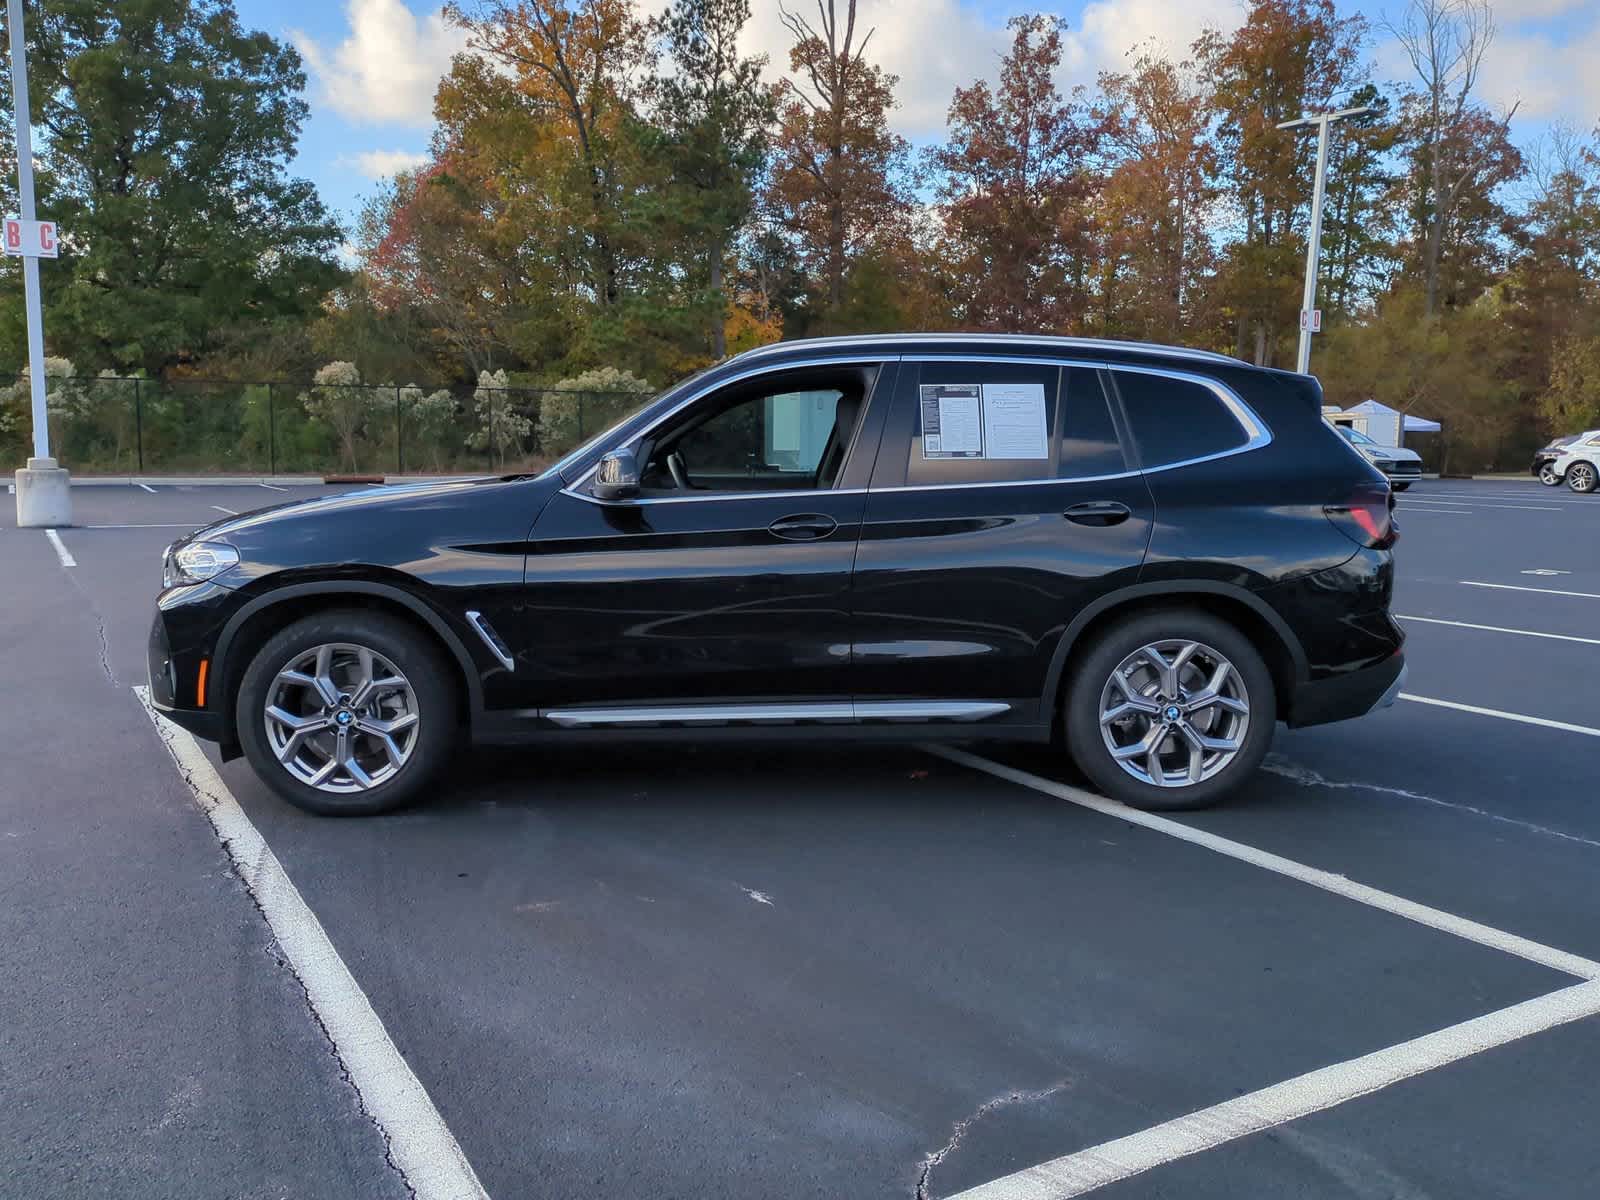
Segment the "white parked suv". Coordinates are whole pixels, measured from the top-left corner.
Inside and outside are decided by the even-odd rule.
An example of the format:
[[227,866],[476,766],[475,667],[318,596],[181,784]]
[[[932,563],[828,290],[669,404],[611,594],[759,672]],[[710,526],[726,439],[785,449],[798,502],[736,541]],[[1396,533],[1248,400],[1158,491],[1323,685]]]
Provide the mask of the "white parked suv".
[[1394,491],[1399,492],[1407,490],[1411,484],[1422,477],[1422,459],[1416,452],[1400,447],[1385,446],[1367,435],[1348,426],[1336,425],[1336,429],[1388,479]]
[[1545,478],[1546,471],[1558,482],[1565,481],[1570,490],[1579,493],[1593,493],[1600,482],[1600,430],[1591,430],[1560,447],[1558,457],[1541,467],[1541,479]]

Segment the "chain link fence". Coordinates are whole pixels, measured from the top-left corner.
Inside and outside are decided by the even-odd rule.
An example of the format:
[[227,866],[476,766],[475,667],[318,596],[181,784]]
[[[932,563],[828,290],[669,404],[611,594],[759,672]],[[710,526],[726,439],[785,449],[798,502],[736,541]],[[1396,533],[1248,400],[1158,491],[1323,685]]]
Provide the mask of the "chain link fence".
[[[640,393],[506,387],[426,390],[416,386],[299,383],[292,381],[157,380],[103,375],[50,377],[46,387],[52,454],[78,474],[397,474],[508,473],[538,470],[650,400]],[[26,381],[0,397],[0,453],[19,462],[29,451],[29,402]]]

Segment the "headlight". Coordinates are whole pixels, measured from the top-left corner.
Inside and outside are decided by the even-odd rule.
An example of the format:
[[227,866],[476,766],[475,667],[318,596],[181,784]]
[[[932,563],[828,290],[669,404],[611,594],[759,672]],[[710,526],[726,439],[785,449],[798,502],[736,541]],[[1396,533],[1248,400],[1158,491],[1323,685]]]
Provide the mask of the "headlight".
[[202,582],[214,578],[239,563],[239,554],[235,548],[223,542],[200,541],[185,543],[175,548],[169,547],[163,557],[163,588]]

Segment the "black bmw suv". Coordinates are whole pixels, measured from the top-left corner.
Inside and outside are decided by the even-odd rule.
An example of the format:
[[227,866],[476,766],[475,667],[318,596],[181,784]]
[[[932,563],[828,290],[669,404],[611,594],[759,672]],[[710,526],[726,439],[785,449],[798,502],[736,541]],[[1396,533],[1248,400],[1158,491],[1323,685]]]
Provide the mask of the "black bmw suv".
[[239,756],[290,802],[319,813],[377,813],[416,799],[459,743],[683,737],[1055,741],[1107,795],[1144,809],[1213,803],[1257,769],[1278,720],[1296,727],[1358,716],[1393,700],[1403,676],[1402,633],[1390,616],[1394,530],[1388,483],[1323,420],[1316,380],[1178,348],[1045,337],[887,334],[781,343],[742,354],[686,380],[540,474],[387,487],[267,509],[218,522],[169,547],[148,653],[152,700],[171,719]]

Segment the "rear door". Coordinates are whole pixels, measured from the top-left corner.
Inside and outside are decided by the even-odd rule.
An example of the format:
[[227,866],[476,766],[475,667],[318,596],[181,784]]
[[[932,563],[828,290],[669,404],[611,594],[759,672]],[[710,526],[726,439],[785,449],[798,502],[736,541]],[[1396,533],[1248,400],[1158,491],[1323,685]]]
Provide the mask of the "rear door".
[[1136,581],[1151,534],[1153,507],[1148,489],[1126,453],[1124,436],[1094,365],[1030,359],[904,358],[869,493],[854,575],[854,688],[859,701],[902,699],[990,702],[1008,706],[994,721],[1032,725],[1042,720],[1040,703],[1056,645],[1072,617],[1103,594]]

